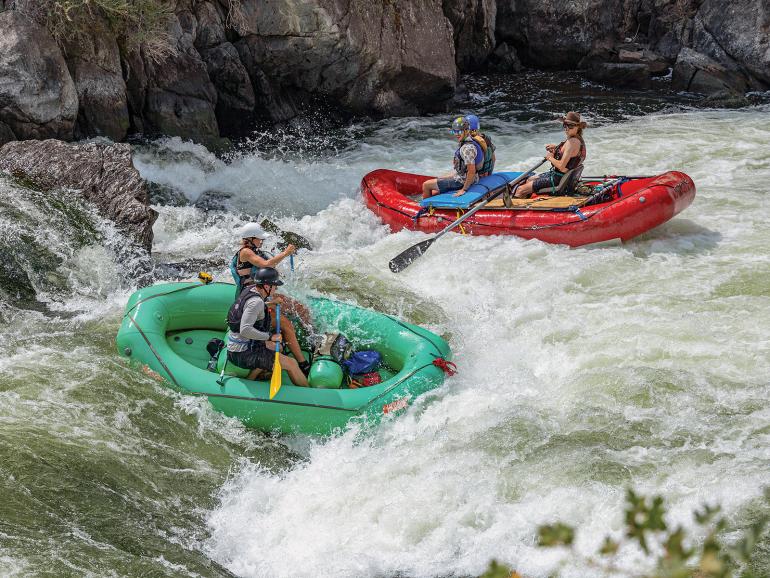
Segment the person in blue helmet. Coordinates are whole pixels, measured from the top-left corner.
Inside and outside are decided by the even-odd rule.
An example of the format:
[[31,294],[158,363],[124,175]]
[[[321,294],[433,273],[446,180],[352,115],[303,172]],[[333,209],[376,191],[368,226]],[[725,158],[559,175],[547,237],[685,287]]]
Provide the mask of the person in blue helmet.
[[472,114],[455,118],[450,130],[458,142],[458,147],[455,151],[453,161],[454,172],[445,176],[425,181],[422,187],[422,195],[424,199],[439,194],[455,191],[454,196],[460,196],[481,177],[486,176],[492,173],[495,161],[494,146],[489,138],[480,131],[480,121],[476,115]]

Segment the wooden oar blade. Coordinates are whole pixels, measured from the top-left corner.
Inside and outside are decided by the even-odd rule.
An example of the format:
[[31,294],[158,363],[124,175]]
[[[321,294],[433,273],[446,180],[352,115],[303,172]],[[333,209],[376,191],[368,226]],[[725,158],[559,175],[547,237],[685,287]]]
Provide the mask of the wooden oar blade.
[[412,246],[395,257],[389,262],[389,267],[392,272],[398,273],[408,267],[412,262],[420,257],[431,245],[435,240],[435,238],[431,238]]
[[269,399],[273,399],[280,389],[282,384],[281,381],[282,371],[280,363],[280,355],[278,351],[276,351],[273,370],[270,383]]

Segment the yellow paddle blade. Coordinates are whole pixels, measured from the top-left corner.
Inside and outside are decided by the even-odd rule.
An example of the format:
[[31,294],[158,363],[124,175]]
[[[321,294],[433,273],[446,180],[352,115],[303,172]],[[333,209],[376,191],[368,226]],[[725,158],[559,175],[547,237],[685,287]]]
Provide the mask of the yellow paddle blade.
[[280,353],[276,350],[275,356],[273,372],[271,378],[269,394],[269,399],[273,399],[278,392],[282,384],[281,382],[282,372],[280,361]]

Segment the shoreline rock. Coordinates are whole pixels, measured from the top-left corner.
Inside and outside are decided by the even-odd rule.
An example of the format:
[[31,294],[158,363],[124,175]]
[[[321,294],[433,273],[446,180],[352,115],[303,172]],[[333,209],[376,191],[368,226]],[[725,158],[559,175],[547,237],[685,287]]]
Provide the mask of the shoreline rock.
[[149,252],[151,248],[153,236],[152,228],[158,213],[149,207],[147,185],[131,162],[131,147],[127,144],[104,144],[96,143],[74,144],[52,139],[40,141],[31,140],[10,142],[0,147],[0,170],[16,178],[26,179],[42,190],[69,188],[78,190],[85,200],[95,205],[102,216],[111,220],[122,230],[127,233]]

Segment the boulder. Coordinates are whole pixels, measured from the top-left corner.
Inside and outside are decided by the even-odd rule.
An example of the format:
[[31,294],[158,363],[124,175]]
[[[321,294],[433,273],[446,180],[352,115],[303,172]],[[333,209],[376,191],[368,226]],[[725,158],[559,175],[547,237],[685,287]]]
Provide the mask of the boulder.
[[489,69],[495,72],[506,73],[517,73],[524,69],[519,59],[515,49],[503,41],[490,56],[488,62]]
[[646,66],[652,76],[661,76],[668,73],[670,66],[669,62],[665,58],[650,50],[646,49],[628,50],[621,48],[618,53],[618,59],[620,63],[635,64],[642,64]]
[[152,226],[158,214],[149,207],[147,186],[132,163],[130,146],[126,144],[101,144],[97,143],[75,144],[50,139],[42,141],[20,141],[10,142],[0,147],[0,170],[17,178],[27,179],[40,189],[69,188],[79,190],[84,199],[95,205],[101,215],[111,220],[149,251],[151,247],[153,237]]
[[680,52],[673,70],[672,81],[672,87],[677,90],[706,94],[720,93],[725,91],[742,94],[746,91],[747,85],[745,77],[738,71],[730,70],[706,55],[684,47]]
[[0,13],[0,113],[0,119],[18,139],[54,138],[72,139],[75,120],[78,112],[78,95],[63,56],[55,41],[45,29],[17,11],[11,10]]
[[89,18],[88,32],[71,41],[66,42],[64,47],[66,60],[78,94],[79,108],[76,126],[76,137],[81,138],[104,136],[115,141],[124,140],[129,128],[129,120],[126,90],[118,45],[104,18],[95,12]]
[[241,61],[237,50],[231,43],[225,42],[212,48],[201,50],[201,55],[206,64],[209,77],[217,92],[217,99],[215,111],[220,130],[228,134],[234,134],[248,129],[251,123],[247,122],[252,115],[255,107],[255,97],[252,84],[249,75]]
[[461,71],[468,72],[480,69],[486,62],[495,49],[495,31],[497,8],[497,0],[443,0],[443,13],[452,25],[456,64]]
[[[451,26],[443,14],[440,0],[426,0],[422,2],[349,2],[342,0],[267,0],[259,2],[243,2],[240,17],[234,21],[235,31],[244,38],[235,44],[252,80],[257,100],[261,102],[275,101],[278,94],[298,104],[309,95],[322,98],[354,112],[389,114],[408,114],[439,108],[452,97],[456,78]],[[269,87],[270,95],[260,95],[263,84]]]
[[641,90],[649,89],[651,84],[650,75],[650,71],[646,64],[636,63],[596,63],[586,70],[586,75],[590,80],[613,86]]
[[496,21],[496,37],[498,42],[506,42],[515,47],[520,58],[525,65],[537,68],[573,69],[590,52],[610,48],[622,40],[627,9],[624,0],[586,0],[579,2],[568,0],[499,0]]
[[6,143],[17,139],[15,135],[8,125],[0,121],[0,146]]
[[732,61],[745,75],[749,88],[760,90],[770,89],[770,9],[766,0],[732,0],[728,2],[717,0],[704,0],[697,14],[696,29],[700,27],[702,34],[697,29],[693,44],[693,48],[710,56],[728,68]]
[[140,122],[145,133],[177,136],[209,144],[217,144],[219,140],[219,129],[215,113],[217,92],[209,77],[207,67],[194,45],[196,26],[195,17],[189,12],[182,12],[171,17],[169,28],[169,45],[157,54],[148,54],[146,46],[140,51],[144,76],[131,85],[131,89],[140,92],[132,97],[132,102],[141,103]]

